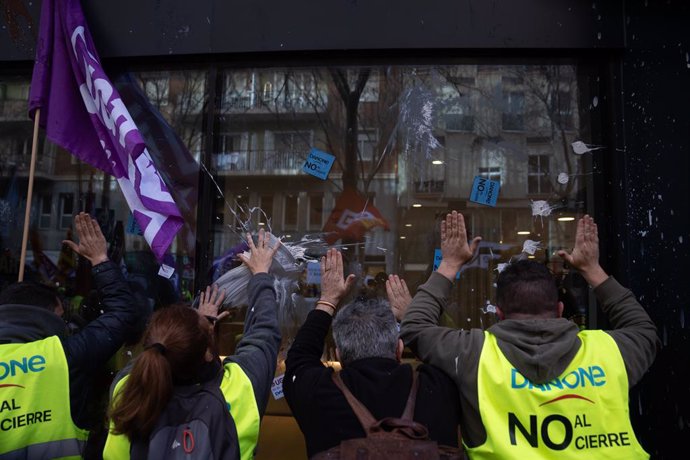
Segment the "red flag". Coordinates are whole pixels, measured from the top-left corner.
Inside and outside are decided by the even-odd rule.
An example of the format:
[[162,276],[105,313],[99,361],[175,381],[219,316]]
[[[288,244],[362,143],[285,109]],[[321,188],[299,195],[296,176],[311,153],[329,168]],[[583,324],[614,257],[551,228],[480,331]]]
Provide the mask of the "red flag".
[[389,230],[389,224],[371,202],[362,196],[357,190],[348,187],[344,189],[342,193],[337,200],[334,208],[325,225],[323,230],[326,234],[325,239],[328,244],[333,244],[339,239],[345,239],[357,241],[363,241],[366,232],[376,227],[382,227],[386,230]]

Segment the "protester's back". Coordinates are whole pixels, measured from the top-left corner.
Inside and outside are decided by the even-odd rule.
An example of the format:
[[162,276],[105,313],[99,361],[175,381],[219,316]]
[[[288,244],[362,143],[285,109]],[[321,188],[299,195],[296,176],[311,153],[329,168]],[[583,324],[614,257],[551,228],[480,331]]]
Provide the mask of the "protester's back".
[[428,428],[412,419],[419,386],[419,382],[416,371],[413,375],[413,381],[403,413],[398,417],[387,417],[377,421],[370,412],[349,390],[340,377],[340,373],[334,373],[332,377],[335,384],[341,390],[360,423],[366,435],[362,438],[352,438],[342,440],[339,445],[314,455],[311,460],[355,460],[363,458],[371,460],[399,459],[406,457],[421,460],[459,460],[463,458],[462,450],[456,447],[441,446],[435,441],[429,438]]
[[441,368],[454,380],[461,396],[463,441],[471,459],[513,458],[548,459],[556,458],[641,459],[649,457],[637,440],[630,420],[628,390],[640,380],[653,361],[658,341],[654,324],[631,292],[623,287],[600,266],[597,227],[588,215],[579,220],[573,252],[558,251],[571,268],[577,269],[591,288],[610,324],[611,330],[581,330],[576,324],[562,317],[563,309],[553,276],[543,264],[531,260],[513,261],[497,277],[497,314],[501,320],[486,330],[476,328],[460,331],[438,326],[438,319],[451,293],[456,274],[476,253],[477,241],[468,244],[463,215],[454,212],[446,217],[441,227],[442,262],[426,283],[420,286],[401,326],[401,334],[407,345],[425,361]]
[[97,222],[85,213],[80,213],[74,220],[80,243],[68,242],[69,247],[90,262],[94,286],[102,295],[103,314],[69,336],[65,333],[65,322],[61,319],[64,309],[55,289],[26,281],[11,285],[0,294],[0,360],[4,365],[0,367],[0,382],[2,386],[3,418],[0,433],[0,457],[7,455],[11,458],[31,458],[80,457],[86,452],[85,443],[94,419],[102,420],[103,414],[94,414],[92,410],[96,371],[104,366],[136,328],[143,315],[133,299],[119,267],[107,258],[107,242]]
[[171,399],[161,414],[148,439],[132,443],[131,456],[133,460],[215,459],[228,460],[240,458],[239,443],[235,424],[229,412],[226,401],[220,389],[222,373],[218,373],[218,377],[201,384],[188,385],[175,388]]
[[401,418],[409,399],[414,376],[418,372],[419,390],[415,398],[412,419],[426,427],[431,439],[442,445],[458,446],[459,401],[457,391],[451,379],[434,366],[420,365],[416,370],[409,364],[401,363],[403,350],[394,316],[388,303],[380,300],[356,301],[340,308],[339,303],[354,283],[344,281],[342,255],[332,248],[322,262],[321,298],[300,329],[288,353],[283,387],[287,401],[304,435],[308,455],[313,456],[340,445],[344,441],[366,437],[369,423],[362,424],[343,393],[332,380],[333,369],[324,366],[321,360],[325,341],[332,324],[337,357],[343,369],[339,373],[346,388],[372,415],[372,419]]
[[103,454],[105,459],[140,458],[233,458],[252,459],[257,444],[261,417],[265,409],[269,390],[275,370],[280,335],[277,322],[276,297],[268,270],[276,250],[265,245],[264,231],[260,231],[258,247],[250,242],[251,256],[242,256],[253,275],[248,284],[249,303],[243,336],[233,353],[221,363],[213,339],[213,329],[216,322],[228,314],[218,312],[225,295],[215,286],[201,293],[198,311],[186,305],[175,305],[161,309],[154,313],[143,339],[144,350],[135,360],[130,369],[125,369],[117,379],[113,389],[110,430]]

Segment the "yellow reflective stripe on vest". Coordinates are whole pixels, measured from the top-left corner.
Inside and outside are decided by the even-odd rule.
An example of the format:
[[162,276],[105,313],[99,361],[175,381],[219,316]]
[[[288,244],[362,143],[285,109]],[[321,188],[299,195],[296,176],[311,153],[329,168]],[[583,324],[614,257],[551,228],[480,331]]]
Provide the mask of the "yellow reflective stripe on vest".
[[[109,430],[103,452],[103,460],[118,460],[130,458],[130,451],[131,445],[128,437],[124,435],[120,434],[117,435],[113,433],[114,425],[111,419],[109,422]],[[116,383],[112,393],[111,402],[112,403],[121,390],[130,375],[126,375]]]
[[260,425],[260,416],[252,384],[248,376],[237,363],[229,362],[224,365],[224,375],[221,384],[221,390],[230,407],[230,411],[236,426],[239,439],[240,455],[242,460],[248,460],[254,457],[254,453],[258,441]]
[[72,420],[70,407],[69,372],[61,342],[56,335],[42,340],[23,344],[0,344],[0,459],[29,458],[80,458],[89,432],[77,427]]
[[580,331],[581,346],[570,365],[557,379],[542,385],[532,384],[513,367],[500,350],[494,335],[485,330],[485,341],[480,358],[478,372],[478,391],[480,415],[488,433],[485,444],[467,450],[471,459],[576,459],[587,458],[627,460],[650,458],[638,442],[630,423],[628,404],[628,381],[624,363],[616,343],[608,333],[597,331]]
[[[251,382],[240,366],[235,363],[226,363],[224,367],[224,373],[221,385],[223,395],[230,408],[230,412],[235,424],[238,436],[240,455],[242,460],[248,460],[253,458],[259,434],[260,418]],[[111,422],[103,454],[104,460],[117,460],[129,458],[130,448],[129,439],[124,435],[116,435],[112,433],[113,426]],[[113,399],[118,394],[128,377],[126,376],[116,384],[113,393]]]
[[0,455],[0,460],[15,460],[38,459],[81,459],[85,444],[85,440],[71,439],[66,440],[52,441],[35,444],[9,452]]

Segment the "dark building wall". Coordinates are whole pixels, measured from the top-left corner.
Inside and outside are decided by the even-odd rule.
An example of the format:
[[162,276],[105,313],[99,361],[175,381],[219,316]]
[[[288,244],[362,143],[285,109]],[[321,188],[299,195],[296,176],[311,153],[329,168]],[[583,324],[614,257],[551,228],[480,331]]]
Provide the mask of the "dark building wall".
[[[621,48],[624,42],[623,6],[621,1],[600,2],[525,0],[519,2],[505,1],[431,1],[421,3],[415,0],[359,2],[355,0],[322,1],[302,0],[287,2],[268,0],[249,2],[215,0],[195,2],[180,0],[162,0],[154,1],[122,0],[117,2],[83,2],[84,11],[102,58],[145,56],[169,56],[234,53],[347,50],[434,49],[570,49]],[[0,42],[0,59],[5,60],[31,60],[41,1],[1,0],[9,8],[8,25]]]
[[617,150],[610,152],[618,158],[614,161],[622,171],[617,175],[623,187],[611,184],[618,195],[614,200],[619,206],[613,237],[619,240],[620,274],[645,306],[657,325],[664,346],[647,376],[633,393],[631,408],[639,435],[656,454],[655,458],[683,458],[690,432],[690,340],[687,320],[690,315],[690,304],[687,285],[690,236],[689,208],[690,104],[690,27],[690,5],[686,2],[639,1],[626,1],[626,45],[618,75],[620,112],[616,117]]
[[[348,59],[362,57],[362,51],[375,58],[407,56],[411,60],[431,57],[496,56],[503,58],[574,56],[600,65],[607,101],[603,120],[606,155],[600,166],[605,174],[598,183],[596,213],[603,226],[605,267],[632,289],[656,321],[664,346],[650,373],[631,394],[631,410],[639,437],[654,459],[674,459],[690,433],[690,346],[686,321],[690,320],[690,304],[685,284],[689,257],[688,186],[690,146],[690,21],[689,6],[680,0],[566,1],[431,1],[422,3],[412,0],[360,2],[354,0],[325,2],[316,0],[243,2],[218,0],[199,2],[179,0],[140,1],[124,0],[117,2],[84,2],[84,9],[101,56],[108,62],[120,62],[126,58],[155,58],[170,64],[196,58],[235,62],[246,57],[260,63],[268,56],[286,61],[294,57]],[[20,68],[30,73],[41,2],[0,0],[7,12],[0,35],[0,62],[4,68]]]

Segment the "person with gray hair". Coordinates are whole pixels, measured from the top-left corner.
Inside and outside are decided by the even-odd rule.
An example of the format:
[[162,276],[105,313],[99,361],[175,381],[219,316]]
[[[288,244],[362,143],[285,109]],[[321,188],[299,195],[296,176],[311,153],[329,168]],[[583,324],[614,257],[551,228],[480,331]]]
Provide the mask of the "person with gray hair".
[[[337,357],[342,367],[340,374],[343,383],[377,420],[387,417],[401,417],[412,387],[414,368],[409,364],[402,364],[403,344],[398,335],[398,327],[391,305],[405,304],[408,300],[389,297],[408,292],[404,289],[388,289],[389,299],[374,299],[354,302],[340,308],[340,304],[354,284],[355,275],[344,276],[342,255],[335,249],[330,249],[321,260],[321,297],[298,332],[287,356],[283,388],[286,399],[304,435],[308,458],[337,446],[344,440],[365,437],[365,431],[342,393],[332,379],[333,368],[324,366],[321,359],[327,334],[332,324]],[[459,397],[451,379],[435,367],[422,364],[417,367],[418,389],[413,419],[428,429],[429,437],[440,445],[458,447]],[[389,279],[392,287],[401,287],[400,279]]]
[[342,308],[333,321],[332,328],[338,359],[343,366],[360,359],[383,357],[381,358],[400,359],[404,345],[400,339],[397,324],[389,306],[378,300],[360,300]]

